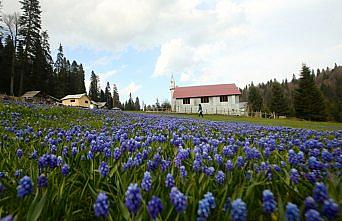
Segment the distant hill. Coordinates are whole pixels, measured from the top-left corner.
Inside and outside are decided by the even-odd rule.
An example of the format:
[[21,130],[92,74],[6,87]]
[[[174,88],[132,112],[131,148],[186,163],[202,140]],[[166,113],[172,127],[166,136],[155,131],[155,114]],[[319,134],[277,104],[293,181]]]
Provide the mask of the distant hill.
[[[315,80],[316,85],[320,90],[324,98],[326,107],[326,111],[328,116],[328,120],[330,120],[342,122],[342,67],[335,64],[334,68],[318,69],[316,71],[312,70],[311,73]],[[288,106],[289,110],[288,116],[295,116],[294,101],[294,91],[298,86],[298,78],[297,80],[294,74],[291,81],[284,80],[280,83],[282,87],[285,96],[288,102]],[[262,111],[271,112],[270,110],[272,93],[272,86],[276,79],[274,79],[264,83],[262,83],[255,86],[259,91],[261,95],[263,100],[262,107]],[[242,92],[241,101],[247,101],[249,88],[254,85],[252,83],[240,91]]]

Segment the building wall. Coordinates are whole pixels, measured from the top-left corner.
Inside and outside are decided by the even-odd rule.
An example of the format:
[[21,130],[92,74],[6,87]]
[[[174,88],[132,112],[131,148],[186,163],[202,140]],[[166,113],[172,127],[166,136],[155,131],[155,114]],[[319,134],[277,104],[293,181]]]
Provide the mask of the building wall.
[[205,114],[216,114],[237,115],[241,115],[240,111],[239,100],[239,95],[230,95],[232,96],[228,96],[228,102],[220,102],[220,98],[219,96],[215,97],[209,97],[209,103],[202,103],[201,102],[201,98],[190,98],[190,104],[183,104],[183,99],[176,99],[172,98],[171,102],[172,110],[173,112],[184,113],[198,113],[198,107],[200,103],[201,103],[203,112]]
[[[70,106],[83,107],[89,108],[91,103],[90,99],[86,96],[82,96],[81,98],[77,99],[67,99],[62,101],[62,104],[66,106]],[[75,100],[75,102],[71,102],[71,100]],[[88,103],[85,102],[87,101]]]

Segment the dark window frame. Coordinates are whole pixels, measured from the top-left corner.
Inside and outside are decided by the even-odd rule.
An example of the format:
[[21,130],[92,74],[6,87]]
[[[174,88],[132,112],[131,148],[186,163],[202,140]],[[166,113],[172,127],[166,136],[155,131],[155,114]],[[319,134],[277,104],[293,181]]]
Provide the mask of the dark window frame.
[[70,100],[71,103],[74,103],[75,101],[75,99]]
[[183,104],[190,104],[190,98],[183,98]]
[[88,102],[90,101],[85,101],[86,104],[90,103]]
[[228,95],[223,95],[221,96],[220,97],[220,102],[228,102]]
[[201,97],[201,103],[209,103],[209,97]]

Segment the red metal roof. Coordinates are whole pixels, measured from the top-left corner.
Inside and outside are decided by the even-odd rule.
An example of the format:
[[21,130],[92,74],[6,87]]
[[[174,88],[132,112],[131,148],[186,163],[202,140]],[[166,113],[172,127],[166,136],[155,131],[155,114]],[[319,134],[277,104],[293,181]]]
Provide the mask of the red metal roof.
[[232,95],[240,95],[241,93],[239,89],[237,88],[235,84],[219,84],[215,85],[208,85],[198,86],[180,87],[176,87],[173,94],[173,98],[184,98],[203,97],[211,96]]

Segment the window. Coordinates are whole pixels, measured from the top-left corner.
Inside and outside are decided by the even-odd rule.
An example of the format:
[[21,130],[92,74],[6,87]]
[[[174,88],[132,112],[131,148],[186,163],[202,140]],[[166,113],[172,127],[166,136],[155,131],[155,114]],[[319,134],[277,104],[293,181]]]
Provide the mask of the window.
[[201,103],[209,103],[209,97],[201,97]]
[[190,98],[184,98],[183,100],[183,104],[190,104]]
[[222,96],[220,96],[220,102],[228,102],[228,96],[226,95]]
[[70,102],[75,102],[75,100],[70,100]]
[[88,101],[85,101],[86,104],[88,104]]

